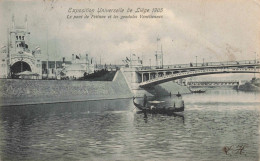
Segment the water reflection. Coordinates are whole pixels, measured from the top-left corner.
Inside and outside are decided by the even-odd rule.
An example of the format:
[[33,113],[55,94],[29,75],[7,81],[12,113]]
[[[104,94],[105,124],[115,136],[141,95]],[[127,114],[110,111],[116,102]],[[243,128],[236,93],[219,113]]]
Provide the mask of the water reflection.
[[[3,136],[0,143],[2,151],[7,158],[11,157],[20,160],[27,157],[30,154],[34,155],[34,152],[39,154],[46,153],[51,150],[55,151],[63,150],[58,148],[61,144],[58,142],[63,142],[62,138],[68,135],[67,137],[74,137],[81,133],[85,135],[84,137],[91,138],[94,140],[98,140],[102,143],[106,141],[110,136],[112,134],[106,131],[112,127],[122,118],[117,113],[121,111],[127,111],[129,107],[130,101],[128,100],[109,100],[107,101],[101,101],[79,102],[55,104],[27,105],[27,106],[1,107],[0,111],[1,121],[3,128],[1,132]],[[52,147],[52,143],[57,146]]]
[[[203,94],[192,95],[183,95],[186,106],[183,114],[164,115],[160,114],[144,114],[133,111],[134,107],[132,103],[132,99],[112,100],[81,102],[54,104],[2,107],[0,109],[0,155],[2,160],[56,160],[60,159],[65,160],[156,160],[239,160],[258,160],[259,154],[259,94],[246,93],[242,93],[234,91],[213,91],[207,95]],[[222,148],[234,145],[244,145],[248,145],[243,152],[243,156],[235,153],[228,157]],[[166,104],[171,104],[173,97],[155,98],[158,100],[164,100]]]
[[143,117],[146,123],[147,123],[147,122],[149,118],[149,117],[158,116],[156,115],[161,115],[170,117],[174,117],[181,118],[183,122],[184,125],[185,118],[183,113],[173,113],[159,114],[148,114],[144,112],[140,111],[137,111],[136,114],[143,115]]

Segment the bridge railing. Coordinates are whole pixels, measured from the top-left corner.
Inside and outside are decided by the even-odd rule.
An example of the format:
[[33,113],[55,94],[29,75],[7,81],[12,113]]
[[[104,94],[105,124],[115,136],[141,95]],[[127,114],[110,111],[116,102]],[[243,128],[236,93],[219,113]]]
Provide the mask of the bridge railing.
[[137,69],[139,70],[143,70],[158,69],[175,69],[182,68],[199,67],[205,67],[216,66],[220,66],[237,65],[242,65],[255,64],[259,64],[259,59],[255,60],[251,60],[235,61],[218,62],[210,62],[198,63],[182,64],[166,65],[163,66],[163,68],[162,67],[154,66],[144,66]]

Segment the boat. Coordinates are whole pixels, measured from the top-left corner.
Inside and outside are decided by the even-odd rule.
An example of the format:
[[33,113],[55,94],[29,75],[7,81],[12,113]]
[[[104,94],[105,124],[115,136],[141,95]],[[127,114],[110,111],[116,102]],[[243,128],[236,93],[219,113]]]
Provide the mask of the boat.
[[183,112],[184,110],[184,104],[183,102],[183,106],[178,108],[176,106],[175,108],[175,104],[173,107],[158,107],[152,106],[144,107],[143,105],[139,104],[134,101],[135,99],[135,97],[133,97],[133,103],[138,110],[140,110],[139,112],[145,113],[160,114],[174,114],[179,112]]
[[205,93],[207,91],[205,90],[200,89],[196,90],[191,90],[191,89],[189,90],[193,93]]

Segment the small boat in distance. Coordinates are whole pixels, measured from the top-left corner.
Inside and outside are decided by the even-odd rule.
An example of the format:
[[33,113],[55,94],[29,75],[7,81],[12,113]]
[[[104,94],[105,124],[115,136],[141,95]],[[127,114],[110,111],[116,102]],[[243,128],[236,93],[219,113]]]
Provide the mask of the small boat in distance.
[[195,89],[197,90],[193,89],[191,89],[189,90],[193,93],[205,93],[206,91],[207,90],[199,89]]
[[184,110],[184,103],[183,101],[182,107],[175,107],[175,103],[173,107],[158,107],[152,106],[144,107],[143,105],[139,104],[134,101],[135,99],[135,97],[133,97],[133,103],[137,109],[138,109],[142,112],[145,113],[160,114],[174,114],[176,112],[183,112]]

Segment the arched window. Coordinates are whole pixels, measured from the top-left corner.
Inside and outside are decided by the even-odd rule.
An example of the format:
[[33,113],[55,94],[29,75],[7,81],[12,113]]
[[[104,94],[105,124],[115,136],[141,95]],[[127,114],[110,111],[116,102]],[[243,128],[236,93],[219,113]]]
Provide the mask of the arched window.
[[19,40],[21,40],[21,36],[19,36]]
[[18,40],[18,36],[16,36],[17,41]]
[[24,36],[22,36],[22,40],[24,40]]

